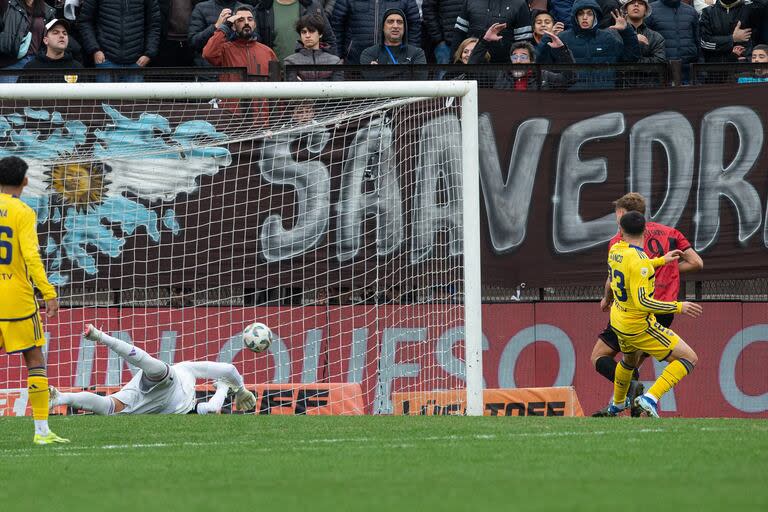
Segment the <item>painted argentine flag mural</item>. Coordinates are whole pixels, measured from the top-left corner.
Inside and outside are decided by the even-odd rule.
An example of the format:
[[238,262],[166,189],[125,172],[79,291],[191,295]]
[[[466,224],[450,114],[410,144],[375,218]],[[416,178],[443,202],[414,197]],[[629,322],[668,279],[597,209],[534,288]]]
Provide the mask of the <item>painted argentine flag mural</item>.
[[182,229],[173,208],[173,201],[179,194],[194,194],[198,189],[197,178],[204,175],[212,176],[232,162],[230,152],[223,143],[228,137],[206,121],[190,120],[173,126],[162,114],[141,113],[136,120],[129,118],[104,103],[99,107],[106,116],[102,125],[86,124],[80,120],[65,119],[60,112],[43,109],[24,108],[22,112],[0,116],[0,137],[10,142],[0,148],[0,157],[14,155],[25,159],[29,165],[29,182],[22,199],[35,210],[40,224],[49,222],[59,226],[60,240],[50,236],[43,241],[49,261],[49,278],[53,284],[64,285],[70,281],[69,272],[62,270],[62,260],[69,260],[71,269],[79,269],[94,277],[98,271],[95,259],[85,248],[90,245],[100,253],[115,258],[122,254],[125,238],[143,226],[151,243],[159,244],[161,229],[177,235]]

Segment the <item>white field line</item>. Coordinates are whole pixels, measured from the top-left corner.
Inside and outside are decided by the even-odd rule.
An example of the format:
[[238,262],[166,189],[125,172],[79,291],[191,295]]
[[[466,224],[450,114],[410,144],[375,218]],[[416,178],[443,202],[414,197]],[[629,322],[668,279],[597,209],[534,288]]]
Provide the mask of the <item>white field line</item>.
[[[207,442],[151,443],[138,443],[112,444],[97,446],[60,445],[47,447],[35,447],[4,449],[0,450],[0,457],[26,457],[39,455],[76,456],[91,454],[103,450],[133,450],[198,447],[213,447],[222,448],[250,445],[249,451],[259,453],[278,451],[283,452],[287,450],[298,451],[307,451],[322,450],[324,444],[346,444],[351,446],[360,445],[366,448],[373,446],[380,448],[393,449],[416,448],[420,443],[443,442],[502,440],[520,438],[550,438],[574,436],[596,436],[616,434],[616,431],[563,431],[565,432],[511,433],[501,435],[489,434],[416,437],[388,439],[364,437],[336,438],[324,438],[297,440],[290,443],[274,443],[270,446],[252,446],[260,444],[258,440],[238,440]],[[668,431],[663,428],[647,428],[625,433],[630,435],[636,433],[655,433]]]

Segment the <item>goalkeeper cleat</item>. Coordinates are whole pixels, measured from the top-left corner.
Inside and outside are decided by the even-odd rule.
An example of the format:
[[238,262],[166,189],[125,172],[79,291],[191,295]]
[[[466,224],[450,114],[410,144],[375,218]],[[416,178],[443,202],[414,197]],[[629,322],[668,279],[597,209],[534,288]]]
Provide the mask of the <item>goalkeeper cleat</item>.
[[650,417],[658,418],[660,417],[658,411],[656,402],[646,395],[643,395],[635,399],[634,404],[638,407]]
[[613,417],[617,416],[620,413],[630,407],[631,403],[629,399],[630,398],[626,398],[623,406],[616,405],[611,401],[608,406],[606,410],[606,416]]
[[49,384],[49,410],[50,410],[57,406],[57,402],[60,395],[59,391],[53,386]]
[[34,444],[40,445],[44,445],[60,443],[68,443],[71,441],[68,439],[62,438],[50,431],[47,435],[35,434],[33,441]]
[[630,413],[632,417],[639,417],[642,415],[643,409],[636,404],[636,399],[643,394],[644,390],[644,385],[638,381],[634,380],[631,381],[628,393],[628,397],[632,404]]
[[83,334],[84,337],[89,340],[99,342],[101,339],[102,332],[91,324],[86,324],[85,330]]

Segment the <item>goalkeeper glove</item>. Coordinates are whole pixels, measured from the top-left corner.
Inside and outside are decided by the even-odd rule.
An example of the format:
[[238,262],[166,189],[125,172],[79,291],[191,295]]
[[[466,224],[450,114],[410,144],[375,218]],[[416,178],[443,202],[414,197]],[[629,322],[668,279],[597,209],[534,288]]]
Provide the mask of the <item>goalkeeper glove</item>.
[[239,411],[246,411],[254,409],[256,405],[256,399],[255,395],[244,387],[242,387],[235,392],[235,402],[236,406]]

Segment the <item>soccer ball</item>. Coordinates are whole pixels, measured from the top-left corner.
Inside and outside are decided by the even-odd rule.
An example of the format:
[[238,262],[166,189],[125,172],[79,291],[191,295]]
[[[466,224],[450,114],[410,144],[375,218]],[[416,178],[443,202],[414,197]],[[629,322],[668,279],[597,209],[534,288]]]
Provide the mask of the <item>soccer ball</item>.
[[245,328],[242,335],[245,347],[254,352],[258,353],[266,351],[271,346],[272,340],[272,332],[264,323],[258,322],[254,322]]

